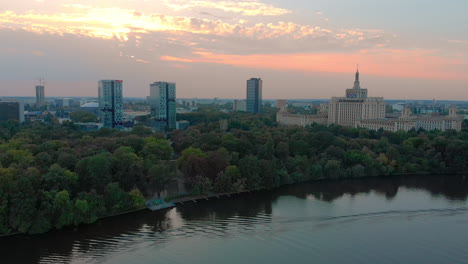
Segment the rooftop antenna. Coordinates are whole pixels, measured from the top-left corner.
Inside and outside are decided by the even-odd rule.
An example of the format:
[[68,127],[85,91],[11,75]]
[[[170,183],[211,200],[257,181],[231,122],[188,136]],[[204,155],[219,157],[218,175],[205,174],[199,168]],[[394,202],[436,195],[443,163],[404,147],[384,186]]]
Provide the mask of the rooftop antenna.
[[44,78],[43,77],[39,77],[41,78],[38,78],[38,81],[39,85],[44,86],[45,86],[46,82]]

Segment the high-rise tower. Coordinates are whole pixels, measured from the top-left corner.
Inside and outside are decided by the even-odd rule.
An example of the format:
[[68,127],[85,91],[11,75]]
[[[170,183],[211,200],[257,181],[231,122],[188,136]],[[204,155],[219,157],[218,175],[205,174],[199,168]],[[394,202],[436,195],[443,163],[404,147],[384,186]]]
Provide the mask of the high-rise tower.
[[262,112],[262,79],[260,78],[252,78],[248,80],[247,79],[246,100],[247,98],[246,108],[247,112],[255,113],[259,113]]
[[151,114],[153,118],[153,126],[159,131],[166,131],[166,129],[176,129],[176,83],[166,82],[155,82],[150,85],[150,93],[149,100],[151,107]]
[[98,82],[99,104],[100,118],[104,127],[122,129],[123,127],[123,107],[122,84],[122,80],[102,80]]
[[36,107],[41,107],[45,105],[45,86],[41,84],[42,85],[37,85],[35,86],[36,94]]

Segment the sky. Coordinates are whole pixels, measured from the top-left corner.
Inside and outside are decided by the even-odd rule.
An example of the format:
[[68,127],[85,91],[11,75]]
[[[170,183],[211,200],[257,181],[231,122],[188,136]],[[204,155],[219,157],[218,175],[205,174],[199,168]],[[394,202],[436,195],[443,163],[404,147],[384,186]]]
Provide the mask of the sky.
[[97,96],[97,82],[103,79],[118,79],[124,81],[124,97],[146,97],[149,93],[149,84],[156,81],[177,82],[177,98],[245,98],[246,79],[259,76],[263,81],[263,97],[267,99],[325,99],[334,96],[344,96],[345,89],[352,87],[357,64],[361,73],[361,86],[369,89],[369,96],[382,96],[388,99],[403,99],[468,100],[468,0],[434,1],[430,0],[238,0],[17,0],[1,2],[0,11],[0,96],[34,96],[34,86],[39,78],[46,78],[46,96]]

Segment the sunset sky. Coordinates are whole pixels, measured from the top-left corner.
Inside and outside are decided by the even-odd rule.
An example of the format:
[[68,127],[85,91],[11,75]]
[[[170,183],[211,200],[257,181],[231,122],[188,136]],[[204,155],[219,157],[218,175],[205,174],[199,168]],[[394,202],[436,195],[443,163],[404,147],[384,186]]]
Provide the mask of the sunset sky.
[[327,98],[344,95],[344,89],[352,87],[356,64],[360,65],[361,85],[369,90],[370,96],[383,96],[387,99],[407,99],[468,100],[468,0],[431,1],[423,0],[195,0],[188,1],[180,0],[16,0],[2,2],[0,9],[0,96],[33,96],[38,77],[47,79],[46,96],[97,96],[97,82],[101,79],[123,79],[125,96],[142,97],[149,95],[149,83],[156,81],[171,81],[177,83],[177,96],[181,98],[241,98],[245,97],[245,81],[252,77],[262,77],[264,86],[263,97],[271,99]]

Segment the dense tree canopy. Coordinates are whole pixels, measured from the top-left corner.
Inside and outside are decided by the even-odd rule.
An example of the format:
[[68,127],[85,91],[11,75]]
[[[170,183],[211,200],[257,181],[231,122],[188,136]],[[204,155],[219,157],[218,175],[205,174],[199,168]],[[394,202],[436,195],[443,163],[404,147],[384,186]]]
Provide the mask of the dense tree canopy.
[[[21,124],[13,122],[0,123],[0,234],[16,232],[39,233],[66,226],[95,222],[99,217],[144,207],[146,197],[158,195],[180,174],[190,191],[195,194],[249,190],[274,187],[307,180],[348,178],[413,173],[436,174],[466,172],[468,163],[468,131],[427,131],[392,132],[330,126],[313,125],[306,128],[277,126],[271,114],[258,115],[215,113],[206,114],[201,113],[185,114],[184,118],[193,121],[195,125],[183,131],[174,131],[166,136],[154,133],[144,127],[138,127],[132,132],[124,132],[105,128],[95,132],[80,131],[71,121],[62,124],[41,122]],[[219,120],[226,120],[229,125],[227,130],[220,128]]]
[[156,134],[139,132],[141,136],[130,133],[106,129],[96,132],[84,132],[77,130],[72,123],[59,124],[36,123],[20,125],[12,122],[0,124],[0,198],[0,234],[15,232],[40,233],[55,228],[94,222],[99,217],[145,207],[145,196],[151,196],[157,190],[162,190],[175,174],[175,166],[164,170],[153,170],[153,166],[159,166],[173,157],[173,152],[170,142]]
[[[270,114],[252,116],[235,114],[227,118],[229,125],[228,131],[221,130],[217,122],[223,115],[214,118],[215,114],[209,115],[215,120],[203,119],[197,113],[192,117],[199,123],[184,131],[174,131],[170,136],[175,150],[181,154],[178,163],[181,171],[194,190],[198,190],[221,192],[274,187],[300,181],[318,179],[374,176],[413,173],[430,174],[465,172],[468,165],[468,132],[465,128],[462,132],[449,131],[445,132],[437,131],[400,131],[395,133],[381,130],[375,131],[364,129],[348,128],[335,125],[329,126],[313,125],[307,128],[278,126],[273,122]],[[185,118],[189,119],[190,114],[185,114]]]

